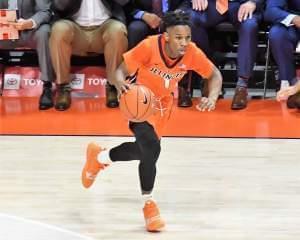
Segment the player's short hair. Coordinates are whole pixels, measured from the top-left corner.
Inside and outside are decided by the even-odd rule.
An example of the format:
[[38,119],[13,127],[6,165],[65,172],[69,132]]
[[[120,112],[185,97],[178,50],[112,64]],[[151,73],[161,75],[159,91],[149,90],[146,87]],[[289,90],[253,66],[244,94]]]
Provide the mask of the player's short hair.
[[165,30],[170,27],[180,25],[186,25],[190,27],[191,27],[190,15],[189,13],[179,9],[180,10],[171,11],[167,12],[163,17],[163,29]]

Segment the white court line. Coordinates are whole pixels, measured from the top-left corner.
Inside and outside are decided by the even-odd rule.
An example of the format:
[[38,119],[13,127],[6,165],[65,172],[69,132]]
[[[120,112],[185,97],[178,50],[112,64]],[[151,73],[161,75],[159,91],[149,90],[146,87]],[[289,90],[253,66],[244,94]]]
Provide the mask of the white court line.
[[0,235],[1,239],[10,240],[51,240],[55,239],[56,240],[94,240],[94,239],[77,233],[51,225],[36,221],[27,219],[21,217],[13,216],[8,214],[0,213]]

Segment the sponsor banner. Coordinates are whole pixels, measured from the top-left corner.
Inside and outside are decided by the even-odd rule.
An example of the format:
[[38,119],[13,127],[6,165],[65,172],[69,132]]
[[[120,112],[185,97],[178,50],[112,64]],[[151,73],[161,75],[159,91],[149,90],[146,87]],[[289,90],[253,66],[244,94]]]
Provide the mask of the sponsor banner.
[[42,82],[40,79],[40,73],[37,68],[27,67],[6,67],[5,70],[3,85],[3,96],[14,96],[12,97],[21,96],[31,97],[34,96],[38,96],[41,94],[42,88]]
[[71,84],[71,88],[74,90],[84,90],[85,76],[85,74],[79,73],[71,73],[70,76]]
[[8,73],[9,74],[5,74],[4,79],[4,88],[10,90],[16,90],[20,89],[21,76],[20,74]]
[[73,67],[71,72],[73,73],[70,75],[71,81],[71,86],[73,90],[72,92],[72,96],[79,97],[105,97],[105,86],[107,81],[105,67],[90,66],[88,67]]
[[[39,68],[35,67],[6,67],[5,71],[3,83],[3,96],[13,96],[11,97],[22,96],[27,97],[40,96],[42,91],[43,83],[40,77],[41,75]],[[104,67],[75,67],[71,69],[70,80],[71,78],[72,95],[76,97],[105,97],[105,93],[106,75]]]
[[[6,67],[3,82],[0,75],[0,88],[3,83],[3,96],[7,96],[16,97],[20,96],[23,97],[33,97],[40,96],[42,92],[43,83],[40,77],[41,75],[39,68],[35,67]],[[106,76],[105,67],[90,66],[88,67],[73,67],[70,75],[72,91],[72,96],[75,97],[85,98],[86,97],[91,98],[105,97],[105,86],[107,81]],[[177,88],[174,93],[176,99],[178,96]],[[298,72],[298,76],[300,76],[300,72]]]

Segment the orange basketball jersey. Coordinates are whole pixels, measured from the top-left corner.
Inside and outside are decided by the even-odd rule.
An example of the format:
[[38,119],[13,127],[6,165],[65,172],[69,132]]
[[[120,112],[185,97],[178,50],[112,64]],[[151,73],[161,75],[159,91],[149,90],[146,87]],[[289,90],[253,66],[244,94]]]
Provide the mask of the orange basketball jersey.
[[213,64],[206,56],[194,43],[190,43],[187,47],[185,55],[182,57],[174,60],[169,58],[164,51],[165,45],[165,39],[163,35],[155,35],[149,37],[141,42],[134,48],[124,54],[123,53],[124,60],[130,75],[136,74],[137,83],[142,84],[151,89],[158,100],[158,111],[154,119],[148,121],[155,126],[158,135],[161,135],[161,131],[163,126],[170,115],[172,103],[172,94],[176,88],[178,83],[189,70],[192,70],[196,72],[204,78],[209,78],[213,71]]
[[175,60],[169,59],[164,50],[165,40],[163,35],[153,35],[144,40],[134,48],[123,55],[125,63],[130,74],[137,73],[137,82],[150,88],[157,97],[168,96],[174,91],[177,86],[177,84],[187,72],[189,70],[193,70],[204,78],[209,78],[213,70],[213,65],[203,52],[193,43],[190,43],[187,48],[184,56]]

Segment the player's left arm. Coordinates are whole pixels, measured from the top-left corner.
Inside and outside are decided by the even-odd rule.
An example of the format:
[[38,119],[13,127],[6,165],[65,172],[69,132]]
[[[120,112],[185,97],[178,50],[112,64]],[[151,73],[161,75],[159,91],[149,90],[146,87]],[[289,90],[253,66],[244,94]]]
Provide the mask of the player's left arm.
[[217,100],[221,90],[222,84],[222,76],[219,70],[214,66],[213,67],[213,68],[211,76],[207,79],[208,81],[209,94],[208,97],[202,97],[200,100],[199,104],[197,105],[197,109],[201,111],[211,111],[215,109]]

